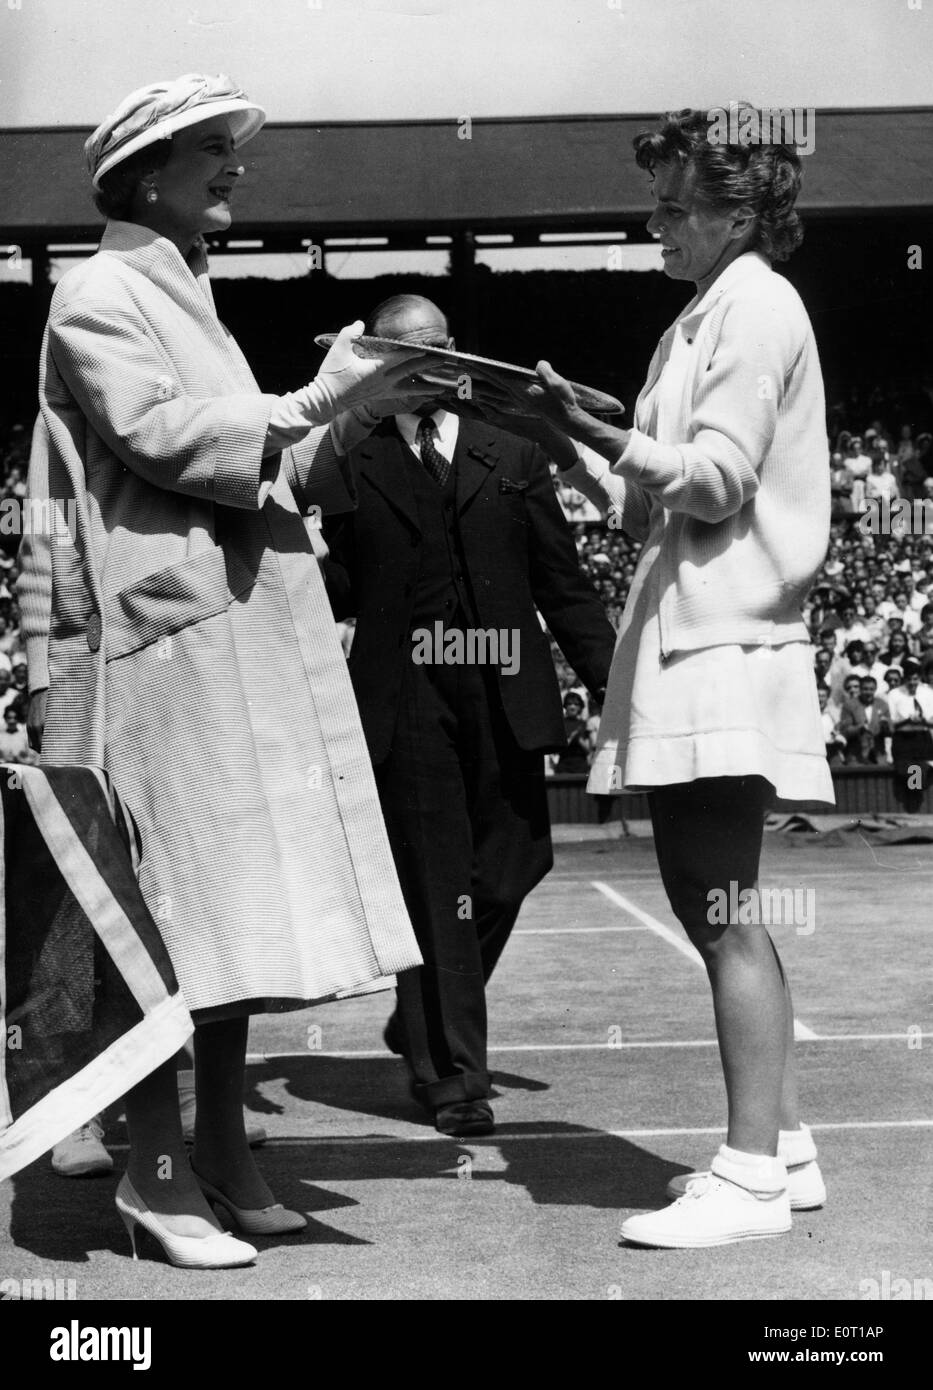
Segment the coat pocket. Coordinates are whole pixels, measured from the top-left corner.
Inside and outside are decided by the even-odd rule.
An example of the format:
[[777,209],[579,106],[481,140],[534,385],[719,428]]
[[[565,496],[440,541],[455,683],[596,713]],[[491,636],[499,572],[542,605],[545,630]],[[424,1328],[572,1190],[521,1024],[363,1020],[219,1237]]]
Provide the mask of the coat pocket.
[[226,610],[234,599],[255,583],[256,574],[236,555],[216,547],[166,567],[133,583],[105,600],[105,637],[107,662],[124,656]]

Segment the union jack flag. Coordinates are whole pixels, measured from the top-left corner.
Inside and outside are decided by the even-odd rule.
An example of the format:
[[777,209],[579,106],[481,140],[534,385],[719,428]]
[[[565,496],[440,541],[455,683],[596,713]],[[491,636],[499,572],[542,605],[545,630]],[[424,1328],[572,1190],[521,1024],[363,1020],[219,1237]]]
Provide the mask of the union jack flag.
[[98,768],[0,764],[2,851],[0,858],[0,1180],[18,1171],[118,1099],[182,1046],[194,1028],[164,944],[137,886],[140,845],[136,826],[105,772]]

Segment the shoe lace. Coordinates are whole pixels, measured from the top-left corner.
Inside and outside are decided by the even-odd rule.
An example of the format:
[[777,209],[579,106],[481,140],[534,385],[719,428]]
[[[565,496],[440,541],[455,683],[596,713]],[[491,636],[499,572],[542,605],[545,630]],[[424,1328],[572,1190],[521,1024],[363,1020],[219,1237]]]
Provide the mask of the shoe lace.
[[677,1200],[684,1203],[700,1198],[711,1189],[713,1182],[712,1174],[703,1174],[691,1179],[687,1184],[684,1194]]
[[98,1120],[95,1119],[82,1126],[78,1132],[78,1139],[84,1142],[93,1140],[98,1142],[102,1141],[104,1133],[103,1127]]

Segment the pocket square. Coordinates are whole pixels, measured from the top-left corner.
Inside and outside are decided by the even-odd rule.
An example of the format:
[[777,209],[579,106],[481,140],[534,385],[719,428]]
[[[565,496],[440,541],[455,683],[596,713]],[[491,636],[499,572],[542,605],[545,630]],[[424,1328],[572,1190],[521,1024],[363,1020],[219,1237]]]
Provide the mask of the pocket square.
[[523,481],[516,481],[509,478],[500,478],[498,485],[499,494],[514,493],[522,493],[527,490],[529,484],[527,480]]

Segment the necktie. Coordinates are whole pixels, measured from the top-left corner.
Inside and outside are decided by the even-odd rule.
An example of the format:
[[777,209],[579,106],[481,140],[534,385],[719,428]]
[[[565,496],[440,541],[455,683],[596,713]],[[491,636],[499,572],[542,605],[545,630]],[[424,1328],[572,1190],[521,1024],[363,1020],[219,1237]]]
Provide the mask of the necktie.
[[925,723],[925,717],[921,705],[915,696],[914,698],[914,707],[917,719]]
[[434,440],[437,430],[434,420],[426,417],[421,420],[418,426],[416,437],[422,463],[429,474],[438,485],[443,487],[450,473],[451,463],[435,446]]

